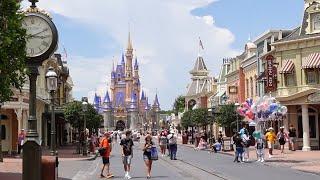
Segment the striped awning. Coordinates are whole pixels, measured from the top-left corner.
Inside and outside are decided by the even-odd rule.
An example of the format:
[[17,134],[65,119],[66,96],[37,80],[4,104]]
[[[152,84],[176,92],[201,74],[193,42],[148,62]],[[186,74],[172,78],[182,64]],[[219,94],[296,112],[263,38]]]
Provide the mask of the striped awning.
[[320,68],[320,53],[313,53],[309,55],[303,62],[302,68],[304,69],[315,68]]
[[284,65],[283,65],[281,70],[280,71],[281,74],[289,74],[293,72],[294,68],[294,64],[292,60],[285,60],[284,63]]

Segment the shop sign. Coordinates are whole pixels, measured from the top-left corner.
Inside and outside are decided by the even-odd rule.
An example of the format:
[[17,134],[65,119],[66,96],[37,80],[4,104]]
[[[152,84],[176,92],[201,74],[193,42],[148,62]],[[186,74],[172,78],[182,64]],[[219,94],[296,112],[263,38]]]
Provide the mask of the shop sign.
[[274,91],[275,89],[275,85],[276,87],[274,79],[275,74],[274,67],[274,57],[272,55],[268,55],[266,58],[267,66],[266,76],[267,80],[266,85],[266,89],[269,91]]
[[308,101],[311,102],[320,102],[320,92],[316,92],[314,93],[309,95],[308,97]]
[[238,91],[237,86],[229,86],[229,94],[237,94]]

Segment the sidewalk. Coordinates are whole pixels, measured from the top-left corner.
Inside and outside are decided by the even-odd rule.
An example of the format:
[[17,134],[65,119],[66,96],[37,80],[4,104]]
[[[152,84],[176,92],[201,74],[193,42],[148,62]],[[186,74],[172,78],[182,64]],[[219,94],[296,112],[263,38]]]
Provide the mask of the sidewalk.
[[[320,151],[314,151],[304,152],[300,150],[296,151],[291,151],[287,149],[286,149],[284,154],[281,154],[280,150],[276,149],[274,150],[273,154],[274,154],[272,158],[268,158],[268,149],[265,149],[265,165],[290,167],[290,168],[306,172],[315,173],[320,175]],[[254,147],[252,147],[251,146],[249,155],[250,157],[250,161],[254,161],[257,160],[256,156],[256,152]],[[234,156],[234,151],[222,152],[224,151],[220,152],[219,153],[231,156]],[[180,144],[187,147],[194,148],[194,145],[190,144],[182,144],[181,139],[178,140],[179,144]],[[207,148],[206,151],[210,151]]]
[[[20,157],[6,157],[8,158],[4,158],[4,162],[0,164],[0,179],[2,180],[3,179],[18,180],[22,179],[22,158]],[[84,156],[79,154],[75,154],[76,148],[75,146],[67,146],[57,149],[58,153],[59,161],[72,161],[87,160],[91,160],[96,158],[96,156],[91,154],[92,155],[88,154],[88,156]],[[43,149],[42,152],[42,156],[46,156],[50,155],[50,150],[48,149]]]

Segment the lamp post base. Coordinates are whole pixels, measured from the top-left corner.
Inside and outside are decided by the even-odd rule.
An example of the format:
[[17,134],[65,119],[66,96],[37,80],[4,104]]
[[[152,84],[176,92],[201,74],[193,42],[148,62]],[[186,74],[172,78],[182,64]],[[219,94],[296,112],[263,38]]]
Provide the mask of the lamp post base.
[[25,180],[41,180],[41,158],[42,154],[41,147],[39,143],[36,138],[29,138],[23,146],[23,172],[22,179]]

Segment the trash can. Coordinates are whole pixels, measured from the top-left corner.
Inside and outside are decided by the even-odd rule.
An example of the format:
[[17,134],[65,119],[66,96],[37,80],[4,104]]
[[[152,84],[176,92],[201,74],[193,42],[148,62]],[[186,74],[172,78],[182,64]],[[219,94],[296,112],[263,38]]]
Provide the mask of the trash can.
[[224,137],[223,141],[224,139],[223,144],[223,151],[231,151],[232,149],[231,138],[229,137]]
[[58,178],[58,157],[56,156],[42,156],[41,164],[42,166],[42,180],[57,180]]
[[182,135],[182,144],[187,144],[188,140],[188,136],[186,135]]

